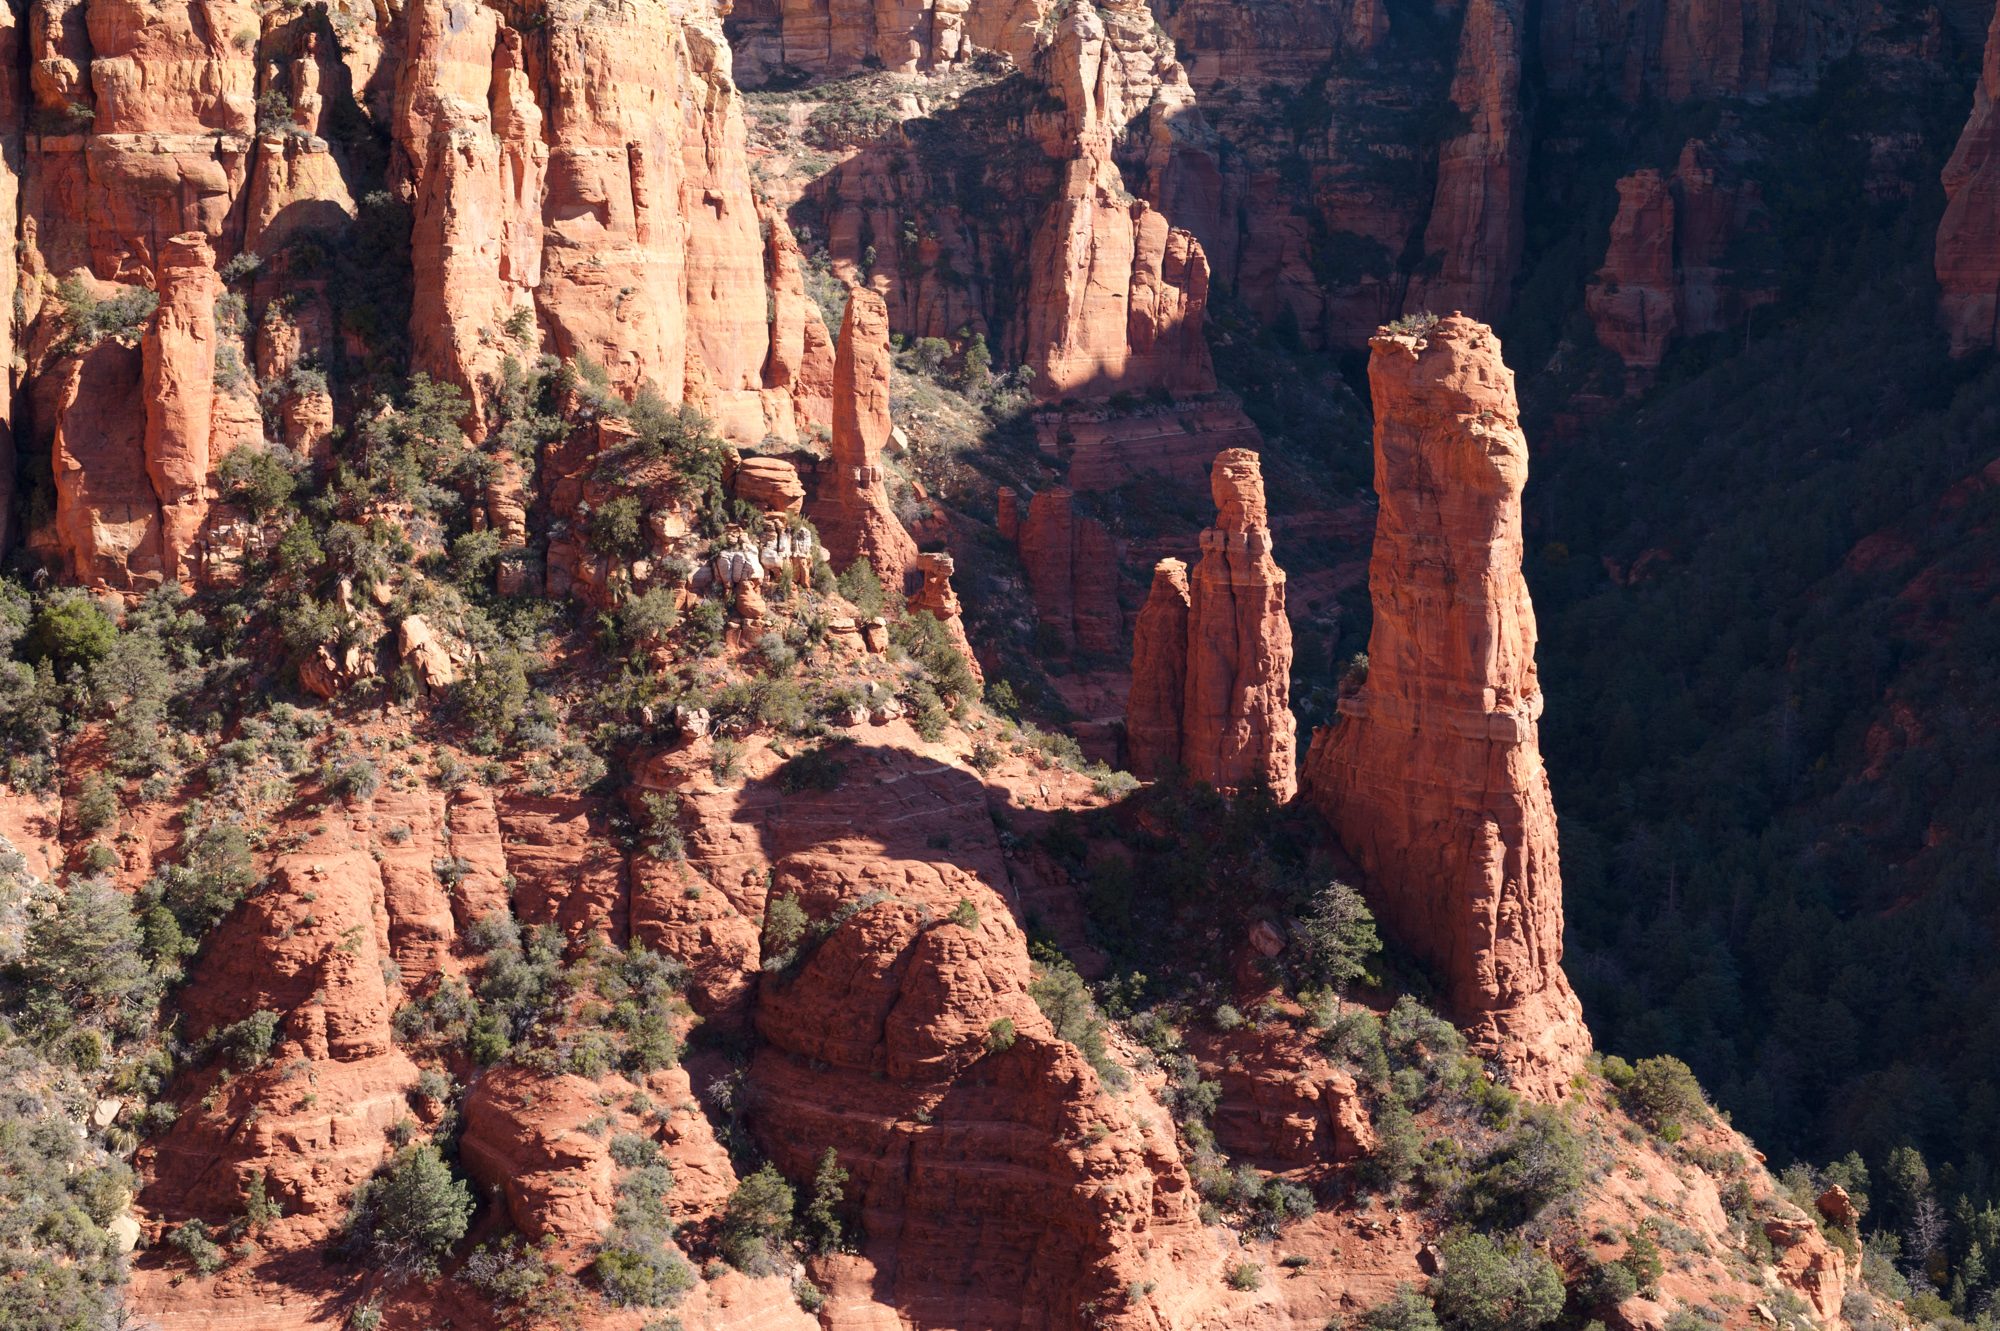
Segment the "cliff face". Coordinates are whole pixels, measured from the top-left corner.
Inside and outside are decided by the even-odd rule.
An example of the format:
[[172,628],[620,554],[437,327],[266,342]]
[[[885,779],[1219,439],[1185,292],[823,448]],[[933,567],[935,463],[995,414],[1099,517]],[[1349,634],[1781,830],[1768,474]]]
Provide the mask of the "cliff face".
[[2000,9],[1996,9],[1987,39],[1981,73],[1975,92],[1970,116],[1942,175],[1948,203],[1939,225],[1935,254],[1935,268],[1940,289],[1940,313],[1954,355],[1964,355],[1994,345],[2000,310],[2000,168],[2000,56]]
[[1341,699],[1339,721],[1314,735],[1306,765],[1307,792],[1368,876],[1370,898],[1386,926],[1436,971],[1450,1002],[1479,1045],[1509,1066],[1517,1085],[1540,1099],[1559,1099],[1590,1048],[1580,1009],[1563,973],[1561,893],[1554,810],[1535,738],[1544,699],[1535,675],[1535,618],[1522,572],[1521,495],[1527,472],[1527,446],[1518,426],[1513,376],[1490,329],[1455,314],[1416,334],[1383,332],[1372,343],[1370,382],[1375,408],[1376,487],[1380,502],[1369,578],[1374,613],[1365,683]]
[[[338,424],[324,381],[406,332],[408,365],[465,391],[474,443],[494,424],[490,399],[507,359],[530,360],[541,349],[604,367],[609,386],[628,395],[644,385],[699,406],[734,440],[791,439],[830,422],[832,342],[804,290],[795,248],[782,221],[761,218],[752,193],[729,52],[712,13],[650,9],[610,21],[556,4],[519,26],[499,9],[429,3],[333,29],[309,14],[264,22],[248,7],[213,9],[198,27],[128,7],[34,8],[26,32],[35,104],[27,154],[5,158],[22,176],[27,375],[35,445],[59,450],[52,524],[35,537],[85,578],[120,588],[218,578],[244,534],[204,530],[229,448],[264,444],[267,431],[233,367],[250,366],[284,390],[267,433],[302,453],[320,448]],[[325,262],[353,232],[364,196],[408,205],[409,236],[378,235],[362,267],[409,266],[407,329],[381,326],[401,306],[351,270],[330,287]],[[151,288],[164,302],[149,331],[80,339],[75,298],[55,299],[57,282],[69,278],[90,302],[134,299],[133,288]],[[218,331],[198,325],[219,293],[218,265],[246,251],[261,263],[243,312]],[[519,485],[502,476],[492,521],[505,530]],[[149,516],[127,460],[143,456],[157,513]],[[143,455],[115,442],[145,414]],[[147,347],[141,366],[119,348],[136,339]],[[216,571],[195,553],[220,542]]]
[[1521,66],[1525,39],[1523,10],[1516,0],[1468,0],[1461,32],[1457,70],[1448,99],[1467,127],[1439,144],[1435,201],[1424,235],[1425,260],[1405,299],[1406,310],[1464,308],[1489,321],[1503,314],[1520,255],[1529,145],[1520,99]]

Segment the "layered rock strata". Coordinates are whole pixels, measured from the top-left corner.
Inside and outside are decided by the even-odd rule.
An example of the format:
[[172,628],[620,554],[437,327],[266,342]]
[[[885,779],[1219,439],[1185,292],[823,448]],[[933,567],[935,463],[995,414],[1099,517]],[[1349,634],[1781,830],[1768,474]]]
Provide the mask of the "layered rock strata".
[[1535,732],[1543,701],[1534,664],[1535,622],[1522,567],[1521,499],[1528,450],[1518,425],[1513,377],[1489,328],[1454,313],[1425,332],[1377,335],[1370,360],[1379,512],[1370,572],[1373,618],[1366,682],[1340,700],[1340,720],[1315,734],[1306,763],[1306,791],[1367,875],[1370,899],[1386,928],[1437,972],[1444,993],[1480,1049],[1502,1060],[1520,1089],[1541,1099],[1560,1099],[1590,1048],[1578,1003],[1562,971],[1562,905],[1555,816]]
[[892,509],[885,487],[881,456],[891,433],[890,396],[891,356],[886,305],[874,291],[858,287],[851,291],[838,342],[835,364],[832,458],[808,510],[836,566],[844,569],[858,559],[868,559],[885,587],[900,595],[917,558],[916,544]]

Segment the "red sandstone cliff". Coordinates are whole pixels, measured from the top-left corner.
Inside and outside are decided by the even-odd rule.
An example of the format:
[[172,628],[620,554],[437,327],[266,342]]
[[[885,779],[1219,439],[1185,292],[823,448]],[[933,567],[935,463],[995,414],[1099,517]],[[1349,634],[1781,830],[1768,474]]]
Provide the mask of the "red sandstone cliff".
[[1987,38],[1982,68],[1969,119],[1942,175],[1948,202],[1936,236],[1935,265],[1940,291],[1940,313],[1954,356],[1994,346],[2000,310],[2000,109],[2000,8],[1996,8]]
[[1412,281],[1404,306],[1409,310],[1465,308],[1490,321],[1504,312],[1521,251],[1529,143],[1519,95],[1525,23],[1518,0],[1468,0],[1450,99],[1467,126],[1439,145],[1436,195],[1424,237],[1425,266]]
[[1121,650],[1123,618],[1118,596],[1120,557],[1116,541],[1102,520],[1077,512],[1075,496],[1068,488],[1055,487],[1034,495],[1018,530],[1018,547],[1036,609],[1037,623],[1057,650],[1107,654]]
[[1562,912],[1555,816],[1535,737],[1543,702],[1535,671],[1534,612],[1522,574],[1521,498],[1528,448],[1519,428],[1512,374],[1490,329],[1455,314],[1418,333],[1379,335],[1372,344],[1370,382],[1375,408],[1376,487],[1380,502],[1369,580],[1374,613],[1366,682],[1340,701],[1341,720],[1314,735],[1306,765],[1307,792],[1368,876],[1370,898],[1385,926],[1436,971],[1449,1001],[1480,1047],[1505,1062],[1519,1087],[1542,1100],[1560,1099],[1590,1048],[1578,1004],[1561,969]]

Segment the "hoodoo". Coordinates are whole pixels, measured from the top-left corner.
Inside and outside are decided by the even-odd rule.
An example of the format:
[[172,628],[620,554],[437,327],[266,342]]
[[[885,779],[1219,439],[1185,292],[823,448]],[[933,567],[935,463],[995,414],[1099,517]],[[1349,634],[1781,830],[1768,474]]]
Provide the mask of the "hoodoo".
[[1479,1047],[1504,1061],[1519,1088],[1542,1099],[1559,1099],[1590,1048],[1578,1002],[1562,971],[1562,908],[1555,816],[1536,737],[1543,701],[1536,675],[1534,614],[1523,575],[1521,500],[1528,450],[1518,424],[1513,377],[1490,328],[1455,314],[1420,332],[1380,332],[1373,340],[1369,375],[1375,410],[1375,485],[1380,501],[1370,574],[1373,619],[1365,683],[1340,699],[1340,720],[1315,734],[1306,765],[1307,792],[1368,875],[1370,899],[1387,928],[1437,971],[1451,1003]]
[[863,287],[851,291],[836,350],[831,469],[809,512],[838,568],[867,557],[885,586],[900,594],[907,571],[916,565],[916,544],[896,516],[885,493],[880,458],[890,434],[890,362],[887,307],[880,295]]
[[1190,577],[1179,560],[1164,560],[1156,568],[1152,591],[1135,627],[1133,692],[1127,709],[1133,767],[1143,775],[1161,776],[1178,764],[1190,778],[1232,793],[1264,781],[1281,802],[1296,794],[1295,721],[1288,706],[1292,635],[1284,610],[1285,576],[1273,558],[1258,454],[1246,449],[1229,449],[1217,456],[1210,481],[1218,512],[1216,525],[1201,534],[1202,558]]

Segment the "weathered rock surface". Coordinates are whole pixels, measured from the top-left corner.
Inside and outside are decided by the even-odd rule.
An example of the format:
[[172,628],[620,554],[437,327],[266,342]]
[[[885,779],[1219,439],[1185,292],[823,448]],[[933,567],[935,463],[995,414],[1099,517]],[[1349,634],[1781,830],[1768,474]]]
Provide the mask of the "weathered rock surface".
[[1133,635],[1132,680],[1126,719],[1127,768],[1139,777],[1158,778],[1172,774],[1180,764],[1186,677],[1190,596],[1186,565],[1178,559],[1163,559],[1156,565],[1148,597],[1135,622]]
[[1940,289],[1940,314],[1955,356],[1994,346],[2000,313],[2000,107],[2000,9],[1996,9],[1987,38],[1982,68],[1969,119],[1942,175],[1948,202],[1939,225],[1934,263]]
[[943,553],[924,553],[917,556],[916,568],[921,578],[920,584],[908,601],[910,611],[929,613],[939,620],[975,676],[983,682],[983,675],[965,631],[961,604],[951,580],[957,566],[953,556]]
[[207,510],[217,333],[213,309],[221,288],[209,243],[198,233],[186,233],[166,241],[159,258],[159,305],[142,341],[142,387],[146,410],[144,445],[147,468],[160,508],[160,559],[165,577],[180,582]]
[[1118,597],[1120,557],[1116,541],[1102,520],[1077,511],[1074,493],[1063,487],[1052,487],[1033,496],[1019,527],[1018,546],[1036,608],[1038,625],[1058,650],[1110,655],[1120,650],[1123,616]]
[[1468,0],[1462,27],[1457,70],[1450,89],[1450,101],[1467,122],[1465,130],[1439,145],[1436,197],[1424,236],[1426,263],[1436,275],[1414,277],[1405,302],[1406,310],[1467,309],[1490,321],[1504,312],[1522,246],[1529,143],[1519,95],[1525,36],[1525,6],[1518,0]]
[[1379,511],[1369,580],[1374,612],[1367,681],[1340,701],[1340,720],[1314,735],[1306,766],[1307,792],[1368,876],[1370,898],[1386,928],[1436,971],[1447,998],[1479,1047],[1502,1059],[1523,1091],[1544,1099],[1559,1099],[1590,1048],[1579,1005],[1562,971],[1562,907],[1555,815],[1535,736],[1543,701],[1534,665],[1535,619],[1522,573],[1521,497],[1528,451],[1517,422],[1513,376],[1490,329],[1454,314],[1423,333],[1378,335],[1370,361]]
[[1295,720],[1288,704],[1293,635],[1285,613],[1285,575],[1273,558],[1260,461],[1253,451],[1233,448],[1217,455],[1210,484],[1217,511],[1216,525],[1201,534],[1202,558],[1190,573],[1187,659],[1180,753],[1188,777],[1230,792],[1265,783],[1280,802],[1297,793]]
[[1670,176],[1648,168],[1618,181],[1619,209],[1613,221],[1605,258],[1586,294],[1586,305],[1600,342],[1620,356],[1628,370],[1628,392],[1646,387],[1675,337],[1718,332],[1741,324],[1754,308],[1777,299],[1773,276],[1737,259],[1741,240],[1767,226],[1758,185],[1735,169],[1728,141],[1688,140]]
[[916,544],[895,513],[886,492],[881,456],[890,436],[890,353],[886,304],[874,291],[859,287],[851,292],[838,343],[835,367],[832,457],[808,510],[836,566],[843,569],[858,559],[868,559],[885,587],[899,595],[916,560]]

